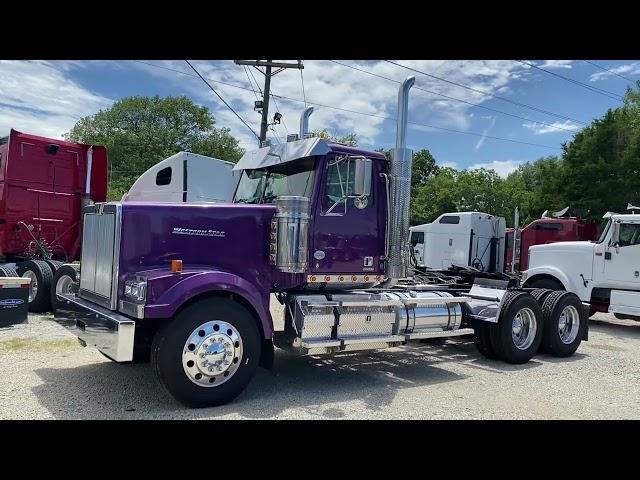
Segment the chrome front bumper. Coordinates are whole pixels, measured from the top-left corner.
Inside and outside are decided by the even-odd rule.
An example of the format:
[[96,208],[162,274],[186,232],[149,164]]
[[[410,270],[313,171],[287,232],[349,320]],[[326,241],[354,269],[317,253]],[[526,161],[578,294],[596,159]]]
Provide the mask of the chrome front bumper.
[[59,294],[58,298],[61,302],[54,315],[55,321],[75,334],[84,344],[93,346],[110,358],[118,362],[124,362],[133,360],[135,325],[134,320],[78,297],[74,294]]

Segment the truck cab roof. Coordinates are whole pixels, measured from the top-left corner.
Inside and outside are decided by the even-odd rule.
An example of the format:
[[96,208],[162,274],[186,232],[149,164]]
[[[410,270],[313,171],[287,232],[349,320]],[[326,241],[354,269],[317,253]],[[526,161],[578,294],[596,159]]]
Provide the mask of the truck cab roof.
[[387,160],[385,156],[381,153],[368,151],[331,142],[327,140],[317,137],[313,137],[302,140],[298,140],[264,147],[251,151],[247,151],[234,167],[234,170],[251,170],[264,168],[313,156],[317,156],[326,155],[332,152],[350,155],[364,156],[372,159]]

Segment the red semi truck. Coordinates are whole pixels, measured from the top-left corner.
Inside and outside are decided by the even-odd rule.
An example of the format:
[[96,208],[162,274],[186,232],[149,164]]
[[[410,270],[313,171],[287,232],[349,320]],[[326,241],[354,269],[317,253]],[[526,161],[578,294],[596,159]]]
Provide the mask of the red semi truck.
[[73,266],[62,264],[79,259],[82,233],[82,209],[87,204],[106,201],[107,187],[107,151],[105,147],[75,143],[23,133],[12,129],[8,136],[0,139],[0,276],[24,276],[32,279],[29,297],[30,311],[45,311],[49,309],[51,300],[51,286],[55,281],[54,277],[65,273],[72,279],[76,278],[77,272]]
[[[559,242],[593,240],[598,239],[598,224],[586,220],[580,217],[578,212],[567,209],[533,221],[518,231],[518,238],[515,245],[515,258],[514,254],[514,229],[510,228],[506,230],[505,272],[521,272],[528,269],[528,254],[530,246]],[[561,216],[568,214],[572,216]]]

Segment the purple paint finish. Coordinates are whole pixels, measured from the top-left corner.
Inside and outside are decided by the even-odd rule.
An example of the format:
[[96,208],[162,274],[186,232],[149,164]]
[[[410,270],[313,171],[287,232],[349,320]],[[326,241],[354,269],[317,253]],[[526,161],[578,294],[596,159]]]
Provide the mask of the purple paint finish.
[[[163,302],[163,288],[174,291],[175,299],[184,299],[188,297],[188,293],[180,293],[182,282],[176,282],[172,276],[166,274],[173,259],[183,260],[186,283],[191,276],[206,279],[209,290],[234,291],[239,294],[246,292],[252,298],[245,298],[257,309],[263,323],[269,323],[264,333],[271,332],[268,304],[269,294],[272,290],[294,288],[302,285],[305,278],[303,274],[289,275],[281,273],[269,264],[269,242],[270,222],[276,210],[274,205],[188,204],[162,204],[127,202],[122,205],[123,215],[119,270],[119,295],[122,296],[125,278],[146,271],[153,271],[153,280],[147,309],[157,316],[170,315],[180,306],[162,307],[163,303],[155,304],[150,302]],[[218,276],[202,276],[198,273],[188,275],[193,270],[217,272]],[[205,282],[198,281],[198,292],[203,293]]]
[[[327,156],[317,158],[315,181],[311,202],[309,271],[298,274],[284,274],[269,264],[270,224],[276,210],[275,205],[155,203],[127,202],[122,205],[122,232],[119,267],[119,296],[123,296],[124,282],[129,277],[142,274],[147,278],[148,288],[145,318],[169,318],[189,299],[206,292],[230,292],[245,299],[257,312],[266,338],[271,338],[273,327],[269,308],[270,292],[303,288],[309,273],[384,274],[384,246],[387,200],[385,183],[380,174],[389,168],[384,155],[331,143],[332,152]],[[358,210],[349,199],[346,215],[328,216],[325,192],[327,161],[343,154],[364,155],[373,160],[372,192],[367,207]],[[170,272],[170,262],[175,259],[183,260],[183,272],[177,273]],[[365,257],[373,257],[373,266],[365,266]],[[314,258],[315,251],[324,251],[324,259]]]
[[[387,165],[385,161],[373,160],[372,192],[367,205],[363,210],[355,207],[353,200],[348,200],[346,214],[342,215],[334,215],[344,211],[343,207],[336,207],[329,216],[325,214],[330,207],[326,197],[326,164],[331,155],[320,163],[320,184],[316,191],[313,203],[313,221],[311,226],[312,236],[310,243],[310,270],[312,274],[357,274],[370,273],[375,275],[384,273],[384,244],[386,224],[386,191],[385,182],[380,173],[386,172]],[[365,267],[365,257],[373,257],[373,267]],[[324,258],[314,258],[314,252],[323,252]],[[372,158],[379,158],[365,151]]]
[[[172,317],[180,306],[200,294],[213,291],[233,293],[245,299],[258,314],[265,338],[271,338],[273,331],[273,324],[269,309],[269,291],[259,291],[255,285],[237,275],[231,273],[209,270],[199,270],[194,269],[184,275],[169,273],[178,279],[167,289],[167,275],[148,279],[148,287],[152,290],[164,290],[161,296],[145,307],[145,318],[167,318]],[[161,287],[157,288],[159,282],[163,283]]]

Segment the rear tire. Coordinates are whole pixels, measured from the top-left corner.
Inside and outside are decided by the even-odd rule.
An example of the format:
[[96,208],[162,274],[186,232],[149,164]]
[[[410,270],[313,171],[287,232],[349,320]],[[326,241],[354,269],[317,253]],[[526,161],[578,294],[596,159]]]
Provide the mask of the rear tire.
[[30,260],[21,265],[18,274],[22,277],[26,277],[31,278],[31,284],[29,290],[29,311],[39,313],[49,311],[51,304],[50,291],[53,279],[53,274],[50,267],[45,261],[37,260]]
[[519,291],[511,291],[506,293],[496,327],[490,333],[491,343],[497,355],[506,362],[512,364],[522,364],[528,362],[538,351],[543,335],[543,319],[541,307],[535,299],[528,293]]
[[0,266],[0,277],[19,277],[18,273],[11,267],[7,265],[2,265],[4,266]]
[[188,306],[155,334],[151,350],[151,363],[155,376],[168,393],[187,406],[199,408],[226,404],[242,392],[256,372],[261,352],[260,332],[256,321],[247,309],[232,300],[220,298],[208,298]]
[[49,266],[51,269],[54,276],[57,270],[57,269],[64,265],[64,262],[53,260],[44,260]]
[[538,288],[530,293],[539,304],[541,307],[548,296],[550,294],[554,291],[553,290],[545,288]]
[[485,357],[492,360],[496,360],[500,358],[495,351],[491,343],[491,331],[492,327],[495,328],[495,324],[491,324],[487,322],[479,322],[474,328],[474,343],[478,351]]
[[588,320],[587,313],[578,296],[570,292],[555,292],[547,297],[542,308],[545,323],[543,341],[545,351],[552,355],[559,357],[567,357],[573,355],[581,343]]
[[54,273],[52,285],[50,292],[51,300],[51,307],[54,312],[60,304],[57,298],[57,293],[76,293],[78,289],[78,279],[79,265],[73,264],[65,264],[58,267]]

